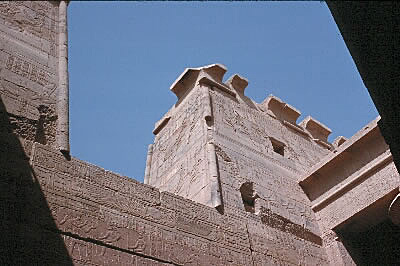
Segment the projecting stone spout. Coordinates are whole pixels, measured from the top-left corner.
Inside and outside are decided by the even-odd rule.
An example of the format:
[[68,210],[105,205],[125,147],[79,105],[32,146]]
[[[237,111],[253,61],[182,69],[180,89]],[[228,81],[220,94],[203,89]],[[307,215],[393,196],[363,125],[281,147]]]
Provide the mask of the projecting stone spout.
[[227,70],[225,66],[221,64],[212,64],[206,66],[195,68],[186,68],[183,73],[179,76],[171,86],[170,89],[173,93],[175,93],[179,100],[187,91],[193,88],[198,80],[205,77],[217,83],[222,83],[223,77]]

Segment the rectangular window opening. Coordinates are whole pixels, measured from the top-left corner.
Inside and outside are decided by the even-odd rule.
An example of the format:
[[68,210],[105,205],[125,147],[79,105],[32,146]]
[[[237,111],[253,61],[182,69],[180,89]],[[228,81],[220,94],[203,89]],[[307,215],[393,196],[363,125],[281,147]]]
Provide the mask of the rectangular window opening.
[[273,138],[270,138],[273,148],[273,151],[276,153],[281,154],[279,155],[284,156],[284,147],[285,147],[284,143],[281,142]]

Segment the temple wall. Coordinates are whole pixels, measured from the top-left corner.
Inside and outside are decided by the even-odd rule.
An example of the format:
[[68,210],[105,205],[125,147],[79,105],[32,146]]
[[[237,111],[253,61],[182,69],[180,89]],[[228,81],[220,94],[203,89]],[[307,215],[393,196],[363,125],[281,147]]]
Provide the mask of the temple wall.
[[[108,265],[112,263],[126,266],[138,261],[149,261],[149,265],[254,265],[265,265],[274,260],[284,265],[324,265],[326,261],[324,252],[317,240],[305,237],[306,231],[299,233],[282,230],[279,226],[272,227],[264,221],[267,217],[242,212],[221,214],[217,210],[167,192],[160,192],[152,187],[113,173],[74,158],[69,161],[58,151],[50,147],[35,143],[32,148],[30,163],[35,183],[40,189],[30,184],[19,184],[20,188],[30,199],[24,206],[28,211],[24,213],[16,230],[29,243],[29,247],[21,253],[20,261],[37,252],[41,255],[35,258],[37,261],[61,264],[69,257],[75,265]],[[53,240],[58,238],[62,240],[58,245],[65,244],[66,254],[53,257],[57,250],[43,251],[43,244],[54,246]],[[47,207],[52,220],[47,219]]]
[[373,227],[386,222],[390,219],[389,212],[389,206],[399,191],[400,183],[400,177],[393,162],[393,159],[388,146],[381,135],[377,124],[379,117],[367,125],[342,145],[312,168],[298,180],[310,200],[321,230],[321,236],[331,264],[336,265],[357,265],[357,261],[362,260],[357,253],[362,253],[362,247],[357,247],[355,252],[353,247],[349,247],[347,237],[359,233],[359,238]]
[[365,180],[362,185],[351,188],[342,196],[324,208],[317,212],[325,228],[334,228],[345,221],[391,192],[398,190],[400,183],[400,177],[396,172],[395,163],[391,162],[384,166]]
[[[177,102],[154,127],[155,140],[149,147],[144,184],[69,156],[68,127],[68,95],[66,2],[39,2],[7,1],[0,4],[0,265],[299,265],[352,265],[353,260],[334,230],[358,214],[385,199],[382,206],[397,193],[399,179],[386,145],[376,130],[370,134],[358,133],[349,141],[339,138],[333,144],[326,142],[330,129],[309,116],[297,125],[300,112],[272,95],[259,105],[243,94],[248,81],[237,74],[222,83],[226,68],[219,64],[185,70],[170,89],[179,97]],[[344,183],[347,193],[338,193]],[[352,157],[344,151],[352,146]]]
[[0,93],[4,107],[8,114],[13,128],[24,141],[37,142],[54,146],[56,137],[56,102],[58,82],[58,2],[40,1],[36,2],[18,1],[3,1],[0,5]]
[[[212,163],[216,163],[218,183],[219,188],[214,192],[221,196],[221,204],[218,208],[217,216],[230,223],[240,225],[243,243],[230,240],[234,246],[240,246],[251,249],[253,261],[257,265],[266,265],[274,261],[287,265],[323,265],[327,263],[317,222],[308,199],[297,182],[299,175],[332,151],[330,144],[321,145],[311,135],[305,127],[279,119],[268,112],[268,105],[257,104],[227,84],[222,83],[222,76],[226,69],[221,65],[217,64],[200,68],[186,69],[171,87],[178,98],[177,104],[171,108],[155,126],[155,138],[147,168],[150,168],[149,182],[160,189],[175,193],[174,186],[166,187],[162,184],[174,184],[168,174],[158,174],[162,162],[172,174],[193,170],[189,165],[176,165],[172,160],[164,159],[182,155],[186,161],[204,162],[203,172],[194,171],[204,182],[202,188],[204,193],[199,197],[183,196],[211,207],[213,189],[204,189],[211,188]],[[242,198],[241,185],[251,183],[254,199],[254,206],[247,206]],[[168,140],[172,140],[167,144],[177,152],[171,156],[166,156],[163,152],[169,148],[160,148]],[[211,145],[214,149],[205,148],[194,152],[192,157],[181,150],[190,150],[193,146],[203,147]],[[200,186],[190,182],[192,178],[181,174],[181,181],[194,189]],[[276,143],[282,145],[282,154],[278,154],[274,147]],[[199,128],[190,135],[186,128]],[[209,159],[215,152],[216,162]],[[173,139],[180,139],[178,143]]]
[[[40,215],[42,206],[35,201],[35,194],[27,207],[29,211],[24,218],[25,223],[49,231],[61,234],[68,251],[73,254],[72,259],[80,259],[84,256],[86,261],[98,265],[98,260],[85,253],[86,246],[97,246],[111,253],[119,253],[131,260],[136,256],[147,258],[152,258],[158,262],[180,265],[251,265],[251,252],[245,221],[228,220],[214,209],[166,192],[160,192],[154,188],[131,179],[117,175],[73,158],[69,162],[57,151],[39,144],[34,144],[31,163],[36,180],[44,195],[54,223],[50,223]],[[79,242],[77,250],[69,246],[68,241]],[[73,252],[84,252],[85,255],[77,255]],[[111,259],[104,255],[106,259]]]
[[202,118],[203,110],[201,89],[196,88],[181,101],[176,104],[162,120],[167,120],[158,133],[156,134],[152,150],[151,165],[149,184],[158,188],[162,191],[168,191],[187,198],[192,199],[200,196],[201,190],[208,184],[208,170],[206,158],[206,139],[207,131]]
[[[322,242],[317,222],[308,200],[297,181],[298,175],[304,172],[307,167],[316,163],[330,151],[313,142],[305,135],[286,127],[282,122],[266,113],[260,106],[244,96],[235,98],[215,88],[211,93],[212,105],[214,117],[214,127],[213,136],[215,140],[224,209],[225,213],[236,213],[240,216],[250,215],[248,228],[253,250],[261,265],[274,264],[274,260],[289,264],[317,265],[326,263],[324,250],[321,248]],[[240,190],[244,183],[251,183],[255,194],[253,215],[247,212]],[[284,144],[284,155],[279,154],[273,150],[271,138]]]

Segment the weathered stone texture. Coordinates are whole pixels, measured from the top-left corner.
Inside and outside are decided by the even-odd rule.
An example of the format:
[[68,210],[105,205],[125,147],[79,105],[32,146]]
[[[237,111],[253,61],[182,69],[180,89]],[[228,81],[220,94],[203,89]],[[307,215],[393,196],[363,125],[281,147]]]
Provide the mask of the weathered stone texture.
[[380,119],[377,118],[341,145],[336,147],[333,153],[325,158],[299,179],[300,184],[311,201],[312,208],[316,215],[321,229],[324,245],[331,263],[339,265],[357,265],[356,256],[350,254],[351,250],[345,247],[346,235],[358,232],[368,231],[371,227],[389,218],[389,205],[399,190],[400,184],[400,177],[393,162],[392,156],[379,131],[377,123]]
[[[178,102],[156,125],[151,161],[149,183],[161,189],[184,196],[200,203],[215,207],[212,203],[213,194],[221,194],[221,205],[215,215],[227,218],[219,218],[225,228],[225,222],[235,221],[237,229],[232,232],[242,238],[226,239],[226,244],[241,248],[250,247],[252,252],[264,253],[284,264],[304,264],[318,261],[323,265],[326,260],[319,229],[308,199],[297,182],[297,176],[331,152],[329,144],[322,145],[303,127],[295,123],[297,110],[274,97],[269,97],[268,103],[258,105],[243,94],[248,81],[236,74],[224,84],[221,76],[227,70],[221,65],[216,64],[201,68],[187,69],[177,80],[170,89],[178,95]],[[213,162],[217,170],[218,188],[211,189],[211,181]],[[176,156],[184,156],[185,164],[176,164],[169,160]],[[186,194],[176,189],[178,182],[169,176],[176,174],[179,179],[180,186],[188,191]],[[176,148],[176,152],[169,157],[163,145]],[[269,238],[271,243],[262,242],[261,248],[253,240]],[[278,115],[278,107],[272,106],[271,101],[276,101],[283,106]],[[202,194],[198,196],[190,190],[203,188]],[[158,174],[161,163],[168,174]],[[217,161],[210,160],[209,154],[216,154]],[[246,183],[253,192],[243,192]],[[205,148],[210,143],[215,148],[211,150]],[[250,193],[246,200],[242,193]],[[194,165],[201,163],[202,167],[198,169]],[[192,180],[198,180],[204,183],[196,184]],[[210,75],[211,69],[219,73]],[[320,250],[309,253],[308,249]],[[182,153],[181,149],[190,150]],[[165,140],[172,137],[172,141]],[[225,236],[232,236],[225,232]],[[179,209],[188,211],[183,207]]]
[[0,227],[0,265],[305,265],[355,265],[360,260],[349,238],[355,232],[366,232],[376,225],[389,219],[397,223],[400,179],[387,146],[381,136],[375,120],[348,140],[340,136],[331,145],[327,140],[330,129],[310,116],[297,124],[300,111],[275,96],[269,96],[260,105],[244,95],[249,80],[236,74],[223,83],[226,67],[220,64],[186,69],[170,87],[179,100],[156,124],[154,129],[155,139],[148,149],[144,184],[68,156],[68,88],[66,22],[66,2],[32,2],[10,1],[0,3]]
[[9,115],[12,131],[24,139],[30,140],[49,145],[53,145],[55,141],[56,122],[57,118],[55,103],[57,88],[58,70],[57,61],[57,38],[58,2],[39,1],[35,2],[19,1],[2,1],[0,7],[0,94],[4,107],[2,111],[6,111]]
[[201,193],[201,189],[207,185],[207,175],[206,144],[205,139],[206,131],[201,119],[202,113],[201,95],[198,90],[178,104],[171,112],[167,122],[156,136],[155,142],[153,146],[153,153],[151,161],[151,166],[149,184],[157,187],[161,190],[166,190],[191,199],[196,197],[198,193]]
[[[171,121],[184,114],[186,121],[193,121],[191,128],[195,125],[203,130],[195,144],[187,140],[187,145],[197,145],[204,148],[195,152],[195,156],[186,156],[187,165],[176,166],[164,160],[173,172],[180,171],[191,171],[190,164],[204,160],[208,163],[196,177],[204,180],[203,188],[210,188],[211,170],[208,150],[203,147],[208,143],[212,143],[217,159],[216,164],[219,187],[215,189],[203,189],[202,196],[194,197],[189,193],[183,196],[211,207],[213,193],[220,193],[221,201],[218,211],[230,219],[243,222],[248,233],[243,239],[249,238],[254,264],[261,263],[320,265],[326,265],[329,259],[332,265],[354,263],[352,256],[343,244],[337,238],[328,243],[325,239],[331,230],[339,230],[338,226],[383,198],[392,198],[393,191],[399,188],[399,178],[387,146],[376,127],[376,120],[366,127],[367,131],[359,131],[352,139],[338,138],[332,145],[326,141],[331,130],[320,122],[309,116],[300,123],[295,123],[301,112],[274,96],[270,96],[261,104],[257,104],[243,94],[248,81],[236,74],[223,84],[221,75],[227,70],[219,64],[194,69],[187,69],[173,85],[171,90],[178,95],[178,103],[156,125],[154,146],[159,145],[160,138],[173,135],[166,129]],[[204,110],[191,113],[184,109],[177,109],[185,103],[193,101],[196,97],[206,99],[198,102]],[[161,175],[157,175],[158,182],[169,185],[152,184],[162,189],[176,194],[175,183]],[[153,150],[150,168],[155,172],[157,168],[156,164],[159,159],[160,150]],[[193,186],[186,177],[180,175],[181,181],[190,192]],[[219,69],[218,76],[208,75],[210,69]],[[187,132],[183,134],[188,140],[191,135]],[[265,254],[265,258],[260,260],[260,254]],[[181,128],[182,132],[186,127],[185,123]],[[150,172],[149,181],[154,177]]]
[[[19,184],[29,197],[29,201],[24,204],[25,211],[20,218],[23,226],[30,225],[59,235],[64,242],[69,255],[74,263],[79,264],[107,265],[115,260],[115,264],[128,264],[143,258],[153,258],[155,265],[166,263],[178,265],[251,265],[251,255],[245,223],[240,226],[234,219],[229,226],[214,208],[205,206],[166,192],[160,193],[152,187],[112,173],[73,158],[68,162],[62,154],[51,148],[35,143],[31,160],[32,171],[40,190],[36,189],[30,184]],[[102,250],[97,255],[90,253],[88,249]],[[33,242],[34,249],[40,249],[40,244]],[[46,211],[50,210],[51,220],[47,219]],[[26,233],[17,227],[17,235]],[[43,206],[43,195],[47,206]],[[46,254],[40,260],[46,261]],[[103,259],[103,264],[97,264]]]

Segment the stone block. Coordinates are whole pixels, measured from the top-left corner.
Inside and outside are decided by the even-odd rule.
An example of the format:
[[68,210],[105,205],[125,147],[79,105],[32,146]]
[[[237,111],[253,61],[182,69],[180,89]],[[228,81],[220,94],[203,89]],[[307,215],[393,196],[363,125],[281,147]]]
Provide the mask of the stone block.
[[348,141],[346,140],[348,139],[343,136],[339,136],[333,141],[332,145],[336,148],[337,148],[342,145],[345,141]]
[[276,96],[271,95],[266,99],[264,100],[262,104],[265,108],[269,114],[273,115],[277,119],[290,122],[292,124],[296,125],[296,121],[301,114],[299,111],[292,106],[284,102]]
[[149,150],[144,184],[69,156],[68,129],[68,95],[66,2],[8,1],[0,3],[0,94],[1,98],[0,155],[0,212],[1,228],[5,235],[0,242],[0,264],[103,265],[326,265],[352,262],[350,255],[331,229],[349,229],[353,218],[385,200],[392,199],[392,205],[386,204],[391,220],[398,224],[397,196],[400,180],[387,147],[380,135],[375,121],[347,141],[344,137],[337,138],[332,145],[326,142],[331,130],[310,116],[297,125],[299,111],[275,96],[270,96],[260,105],[243,95],[249,81],[236,73],[224,83],[223,78],[227,68],[221,64],[186,69],[171,86],[170,90],[177,95],[178,101],[154,126],[155,139]]
[[225,83],[227,85],[241,94],[244,94],[244,91],[248,84],[248,80],[238,74],[235,74],[229,78]]
[[317,139],[323,141],[323,142],[327,142],[328,137],[332,131],[327,127],[320,122],[316,120],[310,116],[307,116],[299,125],[305,128],[311,135],[314,139]]
[[227,70],[227,68],[221,64],[214,64],[206,66],[195,68],[186,68],[184,72],[174,81],[170,88],[170,90],[178,97],[178,101],[188,91],[195,86],[195,83],[200,79],[204,77],[210,79],[216,83],[222,83],[222,79],[224,75]]

